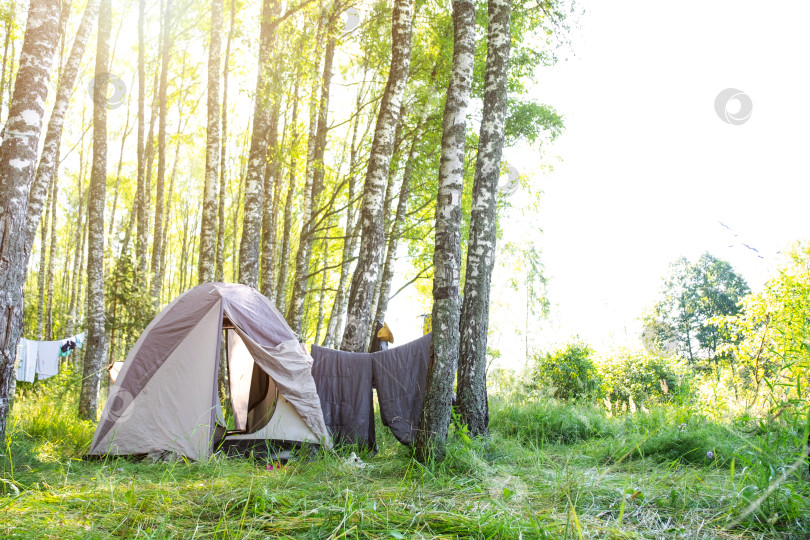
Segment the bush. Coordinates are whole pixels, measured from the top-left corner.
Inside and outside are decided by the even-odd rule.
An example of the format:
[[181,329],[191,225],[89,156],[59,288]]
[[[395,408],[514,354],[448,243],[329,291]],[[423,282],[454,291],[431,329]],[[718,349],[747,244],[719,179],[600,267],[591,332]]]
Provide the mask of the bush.
[[533,366],[530,373],[530,380],[527,385],[530,390],[537,390],[543,388],[549,389],[555,398],[563,400],[569,400],[587,397],[599,397],[601,389],[601,381],[595,364],[593,360],[594,351],[585,343],[577,340],[551,353],[535,355],[533,359]]
[[675,397],[689,392],[690,386],[686,370],[681,361],[675,357],[666,357],[646,352],[621,349],[618,353],[599,360],[600,377],[603,383],[603,391],[610,403],[612,412],[619,412],[625,407],[629,409],[631,400],[637,408],[653,403],[669,402]]

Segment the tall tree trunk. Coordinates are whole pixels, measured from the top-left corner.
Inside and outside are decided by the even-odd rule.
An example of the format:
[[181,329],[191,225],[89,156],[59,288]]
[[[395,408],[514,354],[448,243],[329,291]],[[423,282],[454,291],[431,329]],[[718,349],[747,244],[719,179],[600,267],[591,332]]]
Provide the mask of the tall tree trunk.
[[138,115],[137,122],[138,126],[137,141],[137,186],[136,190],[137,206],[136,261],[135,284],[138,285],[138,275],[144,275],[146,267],[146,256],[148,228],[147,199],[150,195],[147,189],[146,168],[145,113],[146,80],[145,75],[145,38],[144,33],[146,0],[139,0],[138,39],[138,85],[139,89],[138,102]]
[[284,211],[284,219],[280,258],[279,256],[280,268],[277,285],[276,302],[277,307],[281,313],[285,313],[286,301],[286,284],[287,280],[291,247],[292,207],[295,192],[296,174],[296,153],[294,149],[298,139],[297,121],[299,97],[299,84],[297,76],[292,96],[293,100],[291,122],[291,132],[290,147],[294,150],[290,151],[289,181]]
[[[58,163],[58,156],[65,118],[81,65],[85,50],[97,16],[99,0],[89,0],[85,9],[72,48],[57,86],[56,97],[46,133],[42,152],[28,199],[28,207],[26,223],[25,240],[26,249],[30,253],[38,228],[47,191]],[[106,77],[104,81],[106,89]]]
[[211,0],[211,23],[208,66],[207,111],[207,127],[205,173],[203,201],[203,209],[200,232],[200,248],[198,265],[199,283],[213,281],[215,273],[216,249],[218,166],[220,155],[220,113],[219,90],[221,36],[223,20],[223,7],[222,0]]
[[[0,103],[2,103],[7,81],[6,77],[7,65],[9,58],[8,52],[15,18],[16,5],[16,1],[12,0],[5,18],[5,32],[2,71],[0,75]],[[10,85],[10,72],[11,70],[9,66],[9,87]],[[0,106],[0,113],[2,113],[2,106]],[[13,54],[12,56],[12,63],[13,61]]]
[[[328,40],[324,58],[324,64],[321,88],[321,96],[317,114],[317,129],[314,135],[310,132],[310,138],[313,142],[311,160],[308,164],[307,179],[311,178],[311,190],[305,188],[305,205],[298,251],[296,258],[296,273],[293,285],[293,293],[287,319],[295,333],[301,334],[304,311],[304,300],[307,290],[313,239],[314,227],[318,197],[323,188],[325,173],[324,155],[326,146],[328,105],[330,97],[330,89],[335,48],[335,38],[332,34]],[[326,33],[334,33],[329,26]]]
[[[127,113],[124,127],[121,138],[121,142],[116,174],[115,188],[112,206],[110,214],[110,219],[108,231],[108,236],[112,236],[114,232],[115,218],[120,189],[121,175],[125,146],[126,141],[132,129],[129,124],[130,118],[130,103],[128,99],[127,106]],[[129,233],[128,229],[125,234],[125,235]]]
[[331,312],[325,338],[322,347],[333,347],[341,334],[344,315],[348,298],[345,289],[357,243],[358,223],[356,216],[354,199],[357,187],[356,173],[359,149],[358,135],[361,117],[359,113],[363,99],[368,63],[366,57],[363,68],[363,82],[358,90],[355,109],[358,113],[355,117],[352,129],[352,137],[350,145],[349,182],[346,216],[345,236],[343,246],[341,270],[338,286]]
[[489,20],[484,102],[473,190],[473,202],[467,254],[466,278],[464,290],[464,300],[461,315],[458,378],[458,396],[461,421],[468,426],[471,436],[488,436],[488,410],[486,380],[486,358],[490,289],[496,246],[497,187],[502,156],[507,100],[507,84],[511,39],[510,22],[511,0],[488,0]]
[[[53,178],[51,209],[50,214],[51,226],[50,235],[48,265],[46,278],[48,285],[46,314],[47,312],[45,339],[49,341],[53,339],[52,333],[54,324],[53,319],[54,270],[54,264],[56,253],[56,240],[57,222],[56,217],[58,197],[58,172],[55,172]],[[57,162],[59,153],[57,151]]]
[[324,310],[328,272],[327,268],[328,264],[328,249],[329,243],[328,239],[324,239],[323,244],[322,274],[321,279],[321,284],[319,298],[318,312],[315,337],[313,342],[317,344],[320,340],[323,329],[324,317]]
[[53,0],[30,0],[27,23],[13,97],[10,102],[9,113],[0,150],[0,445],[4,441],[16,350],[22,328],[23,290],[28,255],[25,244],[25,224],[30,189],[33,179],[53,58],[59,39],[61,9],[69,9],[69,2]]
[[263,196],[263,177],[266,155],[267,136],[270,125],[271,100],[273,90],[271,86],[272,52],[275,39],[276,19],[281,5],[279,0],[263,0],[260,36],[259,59],[253,117],[253,131],[248,158],[246,179],[243,226],[239,257],[239,282],[258,289],[259,271],[259,252],[261,235]]
[[[278,96],[274,101],[268,131],[267,152],[264,175],[264,188],[265,195],[263,203],[262,228],[262,247],[260,265],[260,290],[269,300],[274,301],[275,293],[275,232],[273,207],[277,205],[277,201],[280,196],[281,184],[279,160],[278,128],[281,104],[281,100]],[[274,77],[274,83],[278,83],[278,77]],[[281,70],[279,65],[276,70]]]
[[160,263],[163,252],[163,213],[166,164],[166,128],[168,112],[168,100],[167,96],[169,63],[170,53],[172,46],[171,28],[172,24],[172,0],[166,0],[163,25],[162,50],[159,92],[159,97],[158,158],[153,246],[151,265],[151,273],[152,279],[151,294],[154,306],[158,307],[161,290]]
[[79,291],[81,276],[81,269],[84,252],[84,225],[83,218],[85,214],[84,207],[84,192],[83,181],[85,168],[84,153],[84,137],[85,109],[82,110],[82,135],[79,145],[78,201],[77,210],[77,230],[75,240],[75,248],[74,259],[72,269],[72,276],[69,299],[69,304],[67,316],[66,329],[67,335],[72,335],[76,317],[76,306],[78,302]]
[[399,197],[395,216],[392,222],[380,287],[375,318],[381,321],[385,320],[394,272],[394,264],[402,223],[405,218],[410,191],[410,184],[417,155],[417,145],[421,138],[426,116],[422,116],[418,127],[416,128],[407,158],[399,193]]
[[87,269],[88,281],[87,304],[87,346],[84,360],[82,382],[79,404],[79,417],[96,421],[98,396],[106,352],[104,298],[104,216],[106,192],[107,138],[107,81],[103,77],[108,71],[111,24],[111,0],[102,0],[100,4],[95,72],[93,119],[93,154],[88,203],[88,258]]
[[457,368],[459,337],[460,225],[467,110],[472,79],[475,47],[475,8],[472,0],[453,0],[454,41],[453,64],[444,112],[442,130],[442,143],[436,213],[432,323],[432,352],[429,364],[425,398],[415,442],[416,458],[422,462],[432,459],[440,460],[444,458],[449,423],[454,377]]
[[235,14],[236,4],[235,0],[231,0],[230,15],[230,26],[224,59],[223,76],[223,89],[221,115],[220,180],[218,207],[218,223],[216,255],[216,266],[215,279],[219,282],[224,281],[224,241],[226,224],[225,223],[225,192],[227,184],[227,123],[228,84],[230,53],[235,27]]
[[[393,205],[394,195],[393,195],[397,170],[398,154],[401,143],[402,131],[402,121],[397,126],[394,141],[394,148],[392,156],[392,165],[389,170],[388,178],[384,198],[382,215],[383,227],[383,238],[384,250],[388,243],[390,229],[388,224],[394,222],[391,218],[391,206]],[[372,316],[370,322],[365,345],[364,350],[368,349],[373,338],[372,334],[374,327],[374,319],[378,310],[378,305],[382,284],[384,272],[380,271],[377,276],[373,294],[370,312]],[[386,260],[387,249],[382,254],[381,264],[383,264],[382,270],[384,270],[384,264]]]
[[[241,165],[238,178],[238,188],[236,198],[232,205],[233,209],[232,220],[232,277],[231,281],[236,283],[239,269],[238,259],[239,255],[239,244],[237,241],[239,210],[242,206],[246,177],[245,170],[246,168],[244,160]],[[243,150],[246,145],[248,130],[246,130],[245,137],[245,144],[243,144]]]
[[47,231],[49,222],[51,202],[53,196],[54,180],[52,176],[48,190],[47,201],[45,208],[42,227],[40,231],[40,258],[39,269],[37,279],[37,289],[38,293],[37,306],[37,335],[39,340],[44,339],[43,329],[44,315],[45,287],[45,268],[47,260]]
[[384,242],[383,224],[381,220],[384,192],[388,174],[396,127],[399,121],[402,95],[408,78],[411,53],[413,7],[410,0],[395,0],[392,16],[392,59],[387,85],[381,101],[365,182],[361,214],[362,236],[358,261],[350,289],[346,328],[342,339],[341,350],[359,352],[364,346],[369,327],[372,298],[377,279]]

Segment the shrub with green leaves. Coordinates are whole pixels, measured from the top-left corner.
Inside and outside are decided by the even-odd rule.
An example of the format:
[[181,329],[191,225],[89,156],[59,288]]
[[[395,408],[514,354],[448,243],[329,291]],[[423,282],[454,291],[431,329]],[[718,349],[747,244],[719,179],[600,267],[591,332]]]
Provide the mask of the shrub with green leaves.
[[569,400],[599,397],[601,390],[601,380],[596,366],[594,362],[594,350],[584,342],[577,340],[554,352],[534,355],[530,376],[530,380],[527,384],[528,390],[536,390],[545,389],[550,391],[556,399]]
[[627,349],[620,349],[617,353],[601,358],[598,363],[600,376],[603,383],[603,391],[610,403],[611,409],[615,413],[629,407],[631,399],[635,407],[644,407],[649,404],[668,402],[677,396],[688,392],[690,386],[687,371],[678,357],[667,357],[646,352]]

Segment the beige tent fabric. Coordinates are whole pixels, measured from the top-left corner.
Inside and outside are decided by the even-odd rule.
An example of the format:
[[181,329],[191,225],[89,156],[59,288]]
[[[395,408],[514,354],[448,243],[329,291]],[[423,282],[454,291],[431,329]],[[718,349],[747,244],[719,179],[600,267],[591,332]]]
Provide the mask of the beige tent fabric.
[[120,361],[118,362],[114,362],[108,369],[110,380],[113,385],[117,379],[120,372],[125,362]]
[[228,440],[259,440],[263,439],[278,440],[290,440],[310,442],[320,444],[321,440],[304,422],[289,402],[284,397],[279,397],[273,416],[267,424],[255,433],[228,436]]
[[303,349],[296,339],[287,340],[275,347],[264,347],[258,344],[237,327],[237,331],[242,338],[257,364],[275,381],[281,395],[289,401],[292,406],[315,435],[326,447],[332,447],[328,432],[323,419],[323,415],[314,381],[311,374],[312,359]]
[[217,421],[222,416],[218,399],[217,376],[223,317],[227,316],[236,328],[230,335],[241,342],[233,352],[245,363],[265,371],[275,382],[284,405],[271,419],[271,431],[274,437],[286,440],[318,441],[331,447],[310,369],[312,360],[297,342],[294,334],[271,302],[254,289],[243,285],[219,283],[204,283],[179,296],[158,314],[144,331],[129,354],[111,390],[89,452],[93,455],[114,454],[136,454],[170,451],[196,460],[209,455]]
[[132,396],[120,383],[113,386],[102,416],[102,422],[106,418],[114,421],[114,426],[91,444],[90,454],[143,454],[168,451],[196,460],[207,457],[211,452],[212,419],[215,408],[215,394],[211,392],[217,381],[217,363],[205,360],[212,356],[221,326],[221,309],[218,301],[171,354],[136,396]]
[[230,390],[231,403],[234,415],[234,427],[238,430],[244,430],[247,425],[249,397],[254,365],[253,359],[240,336],[233,330],[227,330],[227,339],[229,366],[228,379]]

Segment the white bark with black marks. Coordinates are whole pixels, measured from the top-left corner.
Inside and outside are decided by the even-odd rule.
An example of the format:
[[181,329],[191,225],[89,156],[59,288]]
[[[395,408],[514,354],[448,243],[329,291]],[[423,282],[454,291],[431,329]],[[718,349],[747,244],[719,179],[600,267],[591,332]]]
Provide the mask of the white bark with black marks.
[[341,349],[349,351],[360,352],[364,346],[368,332],[371,315],[370,311],[384,247],[383,206],[384,191],[386,187],[396,128],[400,118],[402,96],[408,79],[411,55],[413,7],[411,0],[395,0],[392,15],[392,60],[387,84],[381,102],[365,180],[361,216],[362,231],[358,261],[351,283],[345,330],[342,338]]
[[219,179],[220,183],[218,205],[218,226],[217,235],[215,280],[219,282],[224,281],[224,252],[225,248],[224,241],[226,223],[225,212],[225,195],[227,183],[227,153],[228,119],[227,111],[228,101],[228,85],[230,54],[235,28],[235,18],[236,4],[235,0],[231,0],[230,13],[230,27],[225,52],[223,74],[223,87],[221,117],[221,137]]
[[271,100],[272,54],[276,26],[273,21],[277,17],[281,4],[279,0],[263,0],[262,17],[260,34],[259,59],[253,117],[253,130],[247,164],[244,195],[244,212],[242,234],[239,252],[239,283],[258,288],[259,282],[259,261],[261,237],[263,199],[263,178],[266,156],[267,135],[270,125]]
[[6,421],[8,414],[11,383],[14,378],[14,361],[22,327],[23,288],[28,254],[25,249],[25,230],[29,196],[34,174],[54,53],[59,39],[60,20],[62,9],[69,9],[69,2],[62,0],[31,0],[14,91],[0,149],[0,445],[5,439]]
[[[292,211],[293,200],[295,192],[296,177],[295,173],[296,165],[295,152],[290,152],[289,175],[289,180],[284,210],[284,217],[281,248],[279,256],[279,264],[280,268],[277,285],[276,300],[277,307],[281,313],[285,313],[286,301],[286,285],[287,281],[291,247]],[[296,79],[292,97],[293,101],[291,121],[291,147],[295,146],[298,138],[297,127],[297,120],[299,97],[299,85]]]
[[432,323],[432,351],[429,364],[425,397],[415,442],[416,458],[422,462],[444,459],[448,431],[454,379],[457,367],[459,339],[460,232],[466,128],[466,119],[473,73],[475,45],[475,7],[472,0],[453,0],[454,41],[453,64],[442,123],[442,143],[436,211]]
[[160,265],[164,251],[163,236],[164,191],[165,187],[167,134],[166,135],[168,111],[168,76],[172,44],[172,0],[166,0],[163,21],[163,28],[161,44],[161,65],[158,95],[159,114],[158,123],[158,160],[156,184],[155,213],[153,236],[153,245],[150,272],[151,272],[151,293],[154,307],[158,308],[162,285]]
[[458,390],[459,411],[462,423],[467,425],[472,436],[488,436],[488,408],[486,382],[486,360],[491,280],[496,250],[496,229],[498,182],[501,164],[507,103],[507,84],[511,39],[510,22],[511,0],[488,0],[489,21],[484,103],[473,189],[473,201],[468,246],[465,287],[460,326],[461,338],[459,351]]
[[139,38],[138,49],[138,83],[139,89],[137,122],[138,126],[137,137],[137,177],[136,198],[137,202],[136,237],[136,283],[138,283],[137,276],[145,274],[148,227],[148,219],[147,202],[150,196],[147,186],[149,181],[146,177],[146,153],[145,100],[146,90],[145,67],[145,45],[144,27],[146,23],[145,6],[147,0],[139,0],[138,34]]
[[333,34],[328,40],[323,62],[324,66],[321,86],[321,96],[317,112],[317,128],[314,134],[312,149],[312,160],[307,175],[312,177],[310,194],[304,193],[310,199],[305,202],[305,210],[299,244],[299,248],[296,258],[296,277],[293,284],[293,292],[287,320],[294,332],[302,335],[303,331],[304,300],[308,290],[308,279],[313,245],[314,225],[317,214],[315,210],[318,201],[318,197],[322,190],[325,177],[325,165],[324,158],[326,147],[326,138],[328,130],[327,119],[332,71],[336,42]]
[[88,202],[87,320],[87,345],[85,351],[79,406],[79,417],[93,421],[97,420],[98,396],[106,354],[104,287],[104,215],[106,194],[107,158],[107,83],[112,12],[110,0],[102,0],[100,4],[95,72],[93,119],[93,153]]
[[54,105],[48,124],[42,151],[33,184],[30,191],[26,224],[26,252],[31,252],[42,214],[43,205],[48,188],[55,173],[65,118],[78,76],[85,50],[97,18],[99,0],[89,0],[84,12],[71,50],[58,83]]
[[391,227],[382,276],[375,318],[380,321],[385,321],[394,273],[394,265],[402,224],[404,220],[410,195],[410,184],[417,155],[417,145],[422,135],[426,116],[423,116],[413,136],[407,159],[400,189],[396,212]]
[[216,254],[218,169],[220,158],[220,101],[219,90],[221,37],[223,18],[223,7],[222,0],[211,0],[211,25],[209,47],[207,96],[207,121],[205,175],[203,199],[203,209],[200,230],[200,249],[198,263],[198,283],[214,281]]

